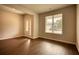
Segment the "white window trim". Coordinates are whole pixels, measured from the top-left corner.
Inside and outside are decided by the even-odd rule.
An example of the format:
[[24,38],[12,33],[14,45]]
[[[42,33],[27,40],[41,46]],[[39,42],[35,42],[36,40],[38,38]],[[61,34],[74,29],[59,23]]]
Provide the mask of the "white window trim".
[[[61,13],[58,14],[62,14],[62,33],[57,33],[52,30],[52,31],[53,32],[46,32],[46,18],[45,19],[45,33],[54,34],[58,34],[62,35],[63,33],[63,14]],[[53,24],[54,24],[54,15],[49,15],[52,16],[52,21],[53,19],[52,24]],[[52,26],[52,28],[53,30],[53,25]],[[57,15],[56,13],[55,15]],[[46,17],[48,16],[44,16]]]

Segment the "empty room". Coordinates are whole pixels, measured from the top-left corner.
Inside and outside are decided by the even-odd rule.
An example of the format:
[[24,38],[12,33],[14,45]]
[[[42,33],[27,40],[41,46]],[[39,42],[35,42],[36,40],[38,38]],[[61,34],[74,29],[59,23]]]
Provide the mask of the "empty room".
[[77,4],[0,4],[0,55],[78,55],[79,53],[79,35],[78,37],[79,33],[79,5]]

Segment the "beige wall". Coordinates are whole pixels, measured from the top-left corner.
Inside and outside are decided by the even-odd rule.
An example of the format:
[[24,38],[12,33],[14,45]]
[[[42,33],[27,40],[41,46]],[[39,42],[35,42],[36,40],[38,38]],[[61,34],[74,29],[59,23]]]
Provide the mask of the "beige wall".
[[39,37],[39,34],[38,36],[39,32],[38,30],[39,26],[38,15],[36,13],[34,16],[34,23],[33,34],[33,39],[35,39]]
[[[24,32],[25,33],[24,36],[28,37],[33,39],[38,38],[38,15],[36,15],[34,14],[34,15],[29,15],[29,14],[24,15]],[[27,28],[27,22],[29,21],[30,22],[31,21],[31,26],[30,26],[30,23],[28,24],[28,28]],[[28,31],[26,31],[26,28],[29,29]],[[29,35],[31,29],[31,35]],[[31,27],[31,28],[30,28]]]
[[33,26],[34,22],[33,19],[34,21],[33,17],[34,19],[33,15],[26,14],[25,16],[24,14],[24,36],[31,38],[33,38]]
[[[75,44],[76,38],[76,6],[74,5],[72,6],[71,6],[64,8],[56,10],[50,12],[44,13],[39,14],[39,19],[40,17],[39,22],[39,36],[43,38],[52,39],[53,40],[60,41],[68,43]],[[50,33],[52,34],[45,33],[45,18],[43,17],[50,15],[56,14],[57,13],[62,13],[63,15],[63,35],[61,35]]]
[[22,15],[16,14],[11,13],[3,11],[0,11],[0,40],[4,39],[13,38],[20,36],[24,35],[23,34],[23,25],[22,22],[23,24],[23,19]]
[[76,45],[79,52],[79,3],[77,6],[77,22],[76,20],[77,24],[76,23],[77,27],[77,31],[75,32],[77,32],[77,36]]
[[[20,36],[25,36],[29,37],[33,39],[38,38],[38,15],[37,14],[29,15],[30,14],[22,15],[13,13],[5,11],[0,11],[0,40],[5,39],[14,38]],[[32,23],[31,21],[32,25],[31,24],[32,32],[31,30],[32,35],[30,36],[26,35],[27,32],[25,30],[26,25],[25,24],[25,20],[27,20],[28,19],[32,19]]]
[[[15,27],[19,29],[19,32],[21,32],[22,33],[22,36],[25,36],[25,34],[24,34],[24,20],[23,20],[24,18],[22,20],[20,20],[22,17],[20,14],[29,14],[34,16],[34,19],[33,22],[34,22],[34,25],[33,25],[33,35],[32,35],[33,37],[32,37],[33,39],[38,38],[38,14],[28,9],[24,9],[25,8],[19,7],[15,5],[0,5],[0,13],[1,11],[6,11],[7,13],[4,12],[4,14],[7,14],[7,13],[10,14],[6,16],[6,19],[9,18],[9,16],[11,16],[10,18],[12,19],[12,18],[15,18],[18,17],[18,20],[15,20],[11,22],[19,22],[17,23],[18,24],[17,27]],[[2,31],[1,31],[1,29],[0,29],[0,33],[1,35],[0,35],[0,39],[2,39],[2,37],[4,37],[4,34],[1,34]],[[7,30],[5,30],[7,33],[10,32],[9,34],[9,37],[11,37],[12,38],[13,36],[12,37],[10,36],[11,33],[13,35],[10,31]],[[12,13],[16,13],[16,15],[18,15],[18,16],[13,16],[13,15],[15,15],[15,14]],[[14,35],[14,38],[15,36],[20,36],[20,35]],[[3,26],[0,24],[0,28]],[[13,7],[15,10],[12,9]],[[0,18],[1,18],[1,15],[0,15]],[[7,27],[9,26],[6,27],[6,26],[5,27],[8,29]],[[5,34],[8,37],[8,35]],[[0,22],[2,21],[0,20]],[[5,17],[5,16],[2,16]],[[9,20],[7,22],[9,21],[10,22]],[[21,30],[20,27],[21,27]],[[15,33],[16,31],[14,32]],[[19,24],[19,23],[21,23]],[[21,26],[21,25],[23,25]],[[10,28],[11,29],[11,27]],[[11,7],[11,8],[10,8]],[[8,17],[7,17],[8,16]],[[13,17],[12,16],[13,16]],[[24,16],[23,16],[24,17]],[[4,20],[3,20],[4,21]],[[6,22],[6,21],[5,22]],[[15,25],[14,25],[15,26]],[[20,26],[19,26],[20,25]],[[15,29],[14,29],[15,30]],[[18,31],[18,30],[17,30]],[[4,32],[4,31],[3,31]],[[8,31],[8,32],[7,31]],[[6,39],[7,39],[7,38]]]

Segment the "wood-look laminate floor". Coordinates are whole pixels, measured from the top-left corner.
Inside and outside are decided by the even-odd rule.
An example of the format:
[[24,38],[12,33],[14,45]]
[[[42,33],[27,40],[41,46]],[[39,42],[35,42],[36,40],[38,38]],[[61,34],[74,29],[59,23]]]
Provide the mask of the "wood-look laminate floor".
[[52,40],[42,39],[41,38],[33,40],[34,39],[21,38],[17,38],[15,39],[1,40],[0,41],[0,55],[78,55],[78,52],[75,46],[75,45],[66,44],[58,42]]

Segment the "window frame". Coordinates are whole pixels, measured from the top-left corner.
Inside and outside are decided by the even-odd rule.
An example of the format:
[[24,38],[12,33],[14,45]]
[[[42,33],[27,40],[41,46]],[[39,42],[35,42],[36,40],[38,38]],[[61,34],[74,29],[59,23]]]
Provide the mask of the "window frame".
[[[45,33],[53,34],[57,34],[62,35],[63,33],[63,24],[64,26],[63,21],[63,13],[60,13],[56,14],[45,16]],[[59,15],[57,14],[62,14],[62,32],[61,33],[57,33],[53,32],[53,30],[54,18],[55,15]],[[49,17],[47,16],[52,16],[52,32],[46,32],[46,17]]]

